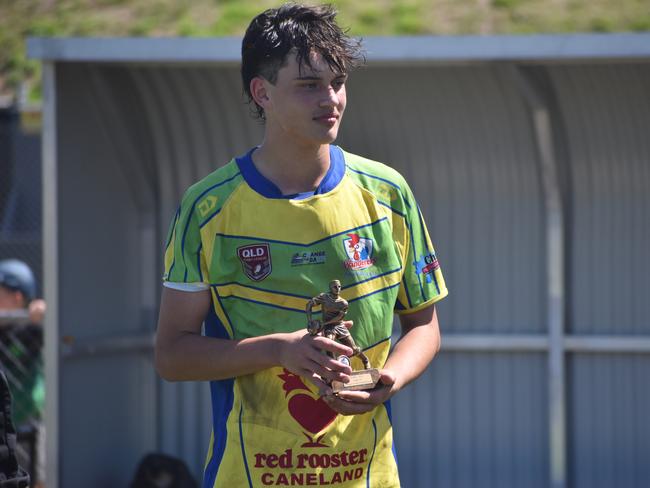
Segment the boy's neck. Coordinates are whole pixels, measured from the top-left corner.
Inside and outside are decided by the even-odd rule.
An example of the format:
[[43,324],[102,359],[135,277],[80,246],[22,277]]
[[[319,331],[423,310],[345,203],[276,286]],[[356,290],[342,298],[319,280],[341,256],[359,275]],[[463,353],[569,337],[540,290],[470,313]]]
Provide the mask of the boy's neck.
[[256,169],[266,178],[276,185],[283,195],[291,195],[315,190],[329,170],[330,164],[329,143],[318,146],[304,146],[275,144],[265,139],[257,150],[253,152],[252,157]]

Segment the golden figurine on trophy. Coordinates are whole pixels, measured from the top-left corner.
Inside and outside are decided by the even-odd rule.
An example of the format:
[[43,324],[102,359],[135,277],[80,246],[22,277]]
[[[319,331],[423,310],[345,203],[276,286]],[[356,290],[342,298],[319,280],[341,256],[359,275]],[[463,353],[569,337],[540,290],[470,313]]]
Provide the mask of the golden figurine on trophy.
[[[351,372],[349,383],[333,381],[331,385],[334,393],[344,390],[365,390],[375,388],[380,376],[379,371],[375,368],[371,368],[369,359],[355,343],[343,320],[348,310],[348,302],[340,296],[341,284],[339,280],[333,280],[329,283],[330,293],[322,293],[307,302],[306,309],[309,334],[315,335],[319,334],[348,346],[353,349],[353,356],[359,356],[363,363],[365,369]],[[322,320],[312,319],[312,308],[317,305],[321,306]],[[350,366],[350,358],[342,354],[336,359]],[[335,356],[328,352],[331,357]]]

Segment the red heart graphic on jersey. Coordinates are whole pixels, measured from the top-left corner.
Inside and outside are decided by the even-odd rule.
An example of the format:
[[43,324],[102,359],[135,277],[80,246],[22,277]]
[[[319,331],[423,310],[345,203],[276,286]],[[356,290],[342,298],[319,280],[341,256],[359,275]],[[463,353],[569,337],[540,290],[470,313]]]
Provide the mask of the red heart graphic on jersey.
[[304,429],[313,434],[318,433],[330,424],[336,417],[338,413],[333,410],[320,398],[316,400],[309,395],[301,394],[297,394],[290,399],[288,403],[289,411],[291,415]]
[[283,381],[283,387],[288,397],[291,392],[298,390],[303,390],[307,393],[299,393],[292,396],[288,402],[288,409],[290,414],[304,429],[313,434],[318,433],[331,423],[336,418],[337,413],[328,406],[322,398],[314,398],[313,393],[309,390],[300,377],[284,369],[284,374],[278,375]]

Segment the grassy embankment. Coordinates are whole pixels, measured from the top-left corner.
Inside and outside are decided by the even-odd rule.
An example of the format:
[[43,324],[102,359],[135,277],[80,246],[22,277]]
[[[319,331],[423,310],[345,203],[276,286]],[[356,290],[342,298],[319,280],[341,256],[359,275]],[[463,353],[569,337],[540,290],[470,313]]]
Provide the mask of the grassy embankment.
[[[23,83],[27,88],[30,101],[40,100],[40,67],[38,62],[26,58],[24,42],[28,36],[191,36],[196,37],[241,35],[251,18],[263,8],[280,5],[279,1],[259,0],[255,2],[242,0],[0,0],[0,97],[12,97]],[[478,34],[649,31],[650,27],[650,10],[646,0],[333,0],[340,13],[339,18],[342,25],[350,26],[352,35]]]

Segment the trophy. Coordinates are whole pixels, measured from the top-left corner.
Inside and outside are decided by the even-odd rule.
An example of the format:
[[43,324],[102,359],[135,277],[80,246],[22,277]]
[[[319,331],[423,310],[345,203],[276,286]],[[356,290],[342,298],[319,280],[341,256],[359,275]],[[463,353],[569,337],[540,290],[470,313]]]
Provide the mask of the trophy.
[[[321,335],[346,345],[353,349],[353,356],[359,356],[364,365],[364,369],[351,372],[349,383],[331,381],[332,390],[336,393],[345,390],[365,390],[375,388],[380,376],[379,371],[375,368],[371,368],[370,362],[367,357],[355,343],[347,327],[343,324],[343,320],[348,310],[348,302],[340,296],[341,284],[339,280],[334,280],[329,283],[330,293],[322,293],[308,301],[306,308],[308,324],[307,328],[310,335]],[[321,305],[322,320],[312,319],[312,308],[316,305]],[[334,359],[350,366],[350,358],[343,354]],[[329,357],[335,358],[333,354],[328,352]]]

